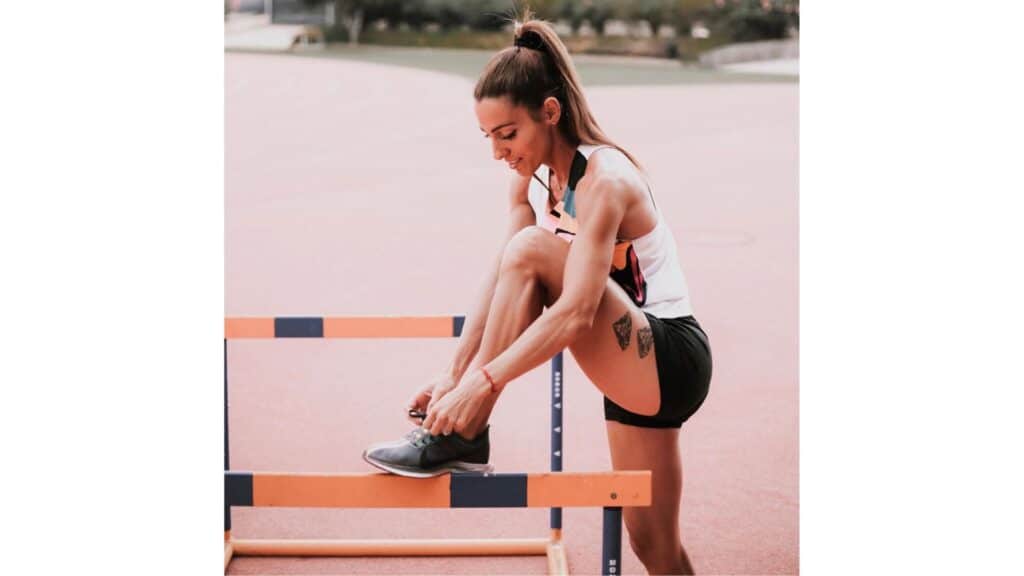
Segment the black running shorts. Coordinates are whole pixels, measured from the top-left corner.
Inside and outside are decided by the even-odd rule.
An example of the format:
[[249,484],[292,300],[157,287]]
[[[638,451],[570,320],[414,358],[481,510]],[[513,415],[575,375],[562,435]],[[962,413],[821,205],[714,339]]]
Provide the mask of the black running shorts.
[[677,428],[699,409],[708,394],[712,368],[712,361],[707,337],[693,316],[667,319],[658,318],[645,312],[651,327],[661,396],[661,407],[654,416],[643,416],[627,410],[604,397],[605,419],[633,426],[653,428]]

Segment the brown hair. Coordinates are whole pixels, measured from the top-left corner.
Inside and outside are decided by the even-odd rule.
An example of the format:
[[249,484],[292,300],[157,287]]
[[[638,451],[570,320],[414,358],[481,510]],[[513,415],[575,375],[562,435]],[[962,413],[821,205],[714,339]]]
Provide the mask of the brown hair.
[[577,73],[566,48],[551,26],[543,20],[535,20],[527,8],[521,22],[515,22],[514,46],[503,49],[491,58],[477,82],[474,91],[474,99],[508,97],[514,106],[525,106],[534,119],[538,119],[543,102],[548,97],[555,97],[563,109],[557,128],[572,146],[583,144],[602,144],[611,146],[621,151],[639,168],[640,164],[631,154],[613,142],[597,124],[585,99]]

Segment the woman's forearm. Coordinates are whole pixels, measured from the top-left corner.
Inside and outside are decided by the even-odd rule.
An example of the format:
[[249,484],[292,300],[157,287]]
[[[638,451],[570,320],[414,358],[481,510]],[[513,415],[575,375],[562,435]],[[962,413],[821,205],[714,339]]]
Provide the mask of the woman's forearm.
[[587,327],[588,321],[570,307],[555,304],[538,318],[503,352],[487,364],[486,370],[502,389],[510,381],[551,359],[554,355],[566,348]]
[[485,281],[473,308],[467,316],[456,349],[454,356],[447,370],[455,382],[459,381],[469,366],[479,350],[496,285],[500,263],[500,258]]
[[456,382],[460,380],[479,351],[498,279],[505,246],[519,231],[535,223],[536,218],[527,198],[529,179],[513,183],[510,193],[511,208],[506,238],[491,269],[490,274],[484,282],[477,300],[467,317],[452,361],[448,368],[449,373]]

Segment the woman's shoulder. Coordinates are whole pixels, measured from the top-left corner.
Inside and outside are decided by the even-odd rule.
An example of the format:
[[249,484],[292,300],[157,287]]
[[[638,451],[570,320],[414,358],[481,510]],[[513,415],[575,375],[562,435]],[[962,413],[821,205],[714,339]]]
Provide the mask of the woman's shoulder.
[[615,147],[608,146],[595,148],[590,154],[580,188],[585,188],[597,182],[614,185],[615,188],[630,194],[638,193],[642,194],[646,193],[646,182],[639,170],[623,152]]

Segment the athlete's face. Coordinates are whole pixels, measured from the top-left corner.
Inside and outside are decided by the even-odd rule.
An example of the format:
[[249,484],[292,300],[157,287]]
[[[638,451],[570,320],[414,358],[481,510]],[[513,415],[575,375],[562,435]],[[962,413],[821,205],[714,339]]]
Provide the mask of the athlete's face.
[[[497,160],[505,162],[511,169],[522,175],[531,175],[543,162],[550,149],[554,126],[557,122],[557,110],[549,110],[550,104],[545,101],[545,106],[540,112],[541,120],[535,119],[524,106],[512,106],[508,98],[484,98],[476,103],[475,110],[480,127],[485,137],[491,139],[493,157]],[[557,100],[550,98],[551,103],[557,108]]]

